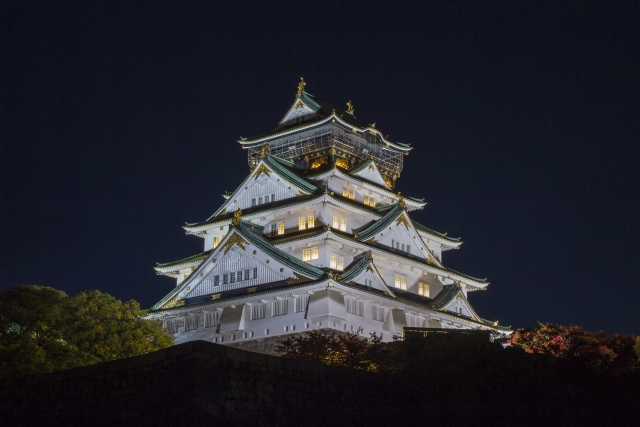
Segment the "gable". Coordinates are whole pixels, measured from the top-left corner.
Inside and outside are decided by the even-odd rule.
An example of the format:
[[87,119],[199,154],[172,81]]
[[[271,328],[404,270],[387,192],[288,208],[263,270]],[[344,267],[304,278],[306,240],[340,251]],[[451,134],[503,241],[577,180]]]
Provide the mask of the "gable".
[[[253,206],[257,206],[295,197],[301,194],[305,194],[298,188],[294,186],[277,173],[267,167],[264,163],[260,163],[248,178],[225,203],[224,208],[224,213],[235,212],[238,209],[244,210]],[[219,215],[223,213],[220,211],[215,214]]]
[[462,292],[458,292],[456,296],[449,301],[441,310],[447,310],[456,314],[460,314],[463,316],[469,317],[477,320],[479,318]]
[[298,98],[297,99],[287,112],[279,124],[284,124],[309,115],[315,115],[316,112],[308,106]]
[[352,172],[351,175],[356,176],[371,182],[379,185],[387,189],[391,189],[378,169],[372,160],[368,165],[359,170]]
[[405,252],[425,258],[436,265],[440,265],[439,261],[431,254],[417,231],[412,224],[405,211],[386,227],[373,237],[377,242],[384,245],[395,249],[396,251]]
[[369,287],[386,292],[394,296],[392,292],[388,287],[373,264],[374,263],[370,263],[364,270],[354,277],[351,281],[356,283],[360,285]]
[[313,271],[306,277],[298,271],[294,271],[295,264],[302,261],[294,260],[286,262],[288,255],[276,248],[271,247],[266,251],[250,239],[244,237],[233,227],[230,232],[192,274],[164,299],[154,307],[154,309],[175,307],[190,303],[190,299],[194,298],[201,302],[203,296],[212,295],[212,298],[226,291],[242,288],[250,288],[262,284],[288,280],[304,281],[313,276]]

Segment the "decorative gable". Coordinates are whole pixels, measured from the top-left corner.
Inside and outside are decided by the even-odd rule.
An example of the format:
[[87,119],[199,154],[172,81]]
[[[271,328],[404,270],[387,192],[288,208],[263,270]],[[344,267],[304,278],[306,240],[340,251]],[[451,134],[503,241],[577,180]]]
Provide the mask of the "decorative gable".
[[381,186],[387,189],[391,189],[387,182],[375,164],[371,159],[364,164],[360,166],[355,168],[350,174],[350,175],[359,177],[363,179]]
[[279,124],[286,124],[295,121],[304,117],[304,116],[315,115],[316,111],[312,109],[308,106],[298,97],[294,103],[287,112]]
[[350,279],[350,281],[360,285],[383,291],[387,293],[392,296],[395,296],[392,291],[387,285],[377,270],[372,262],[371,262],[358,274],[354,277]]
[[223,292],[230,291],[241,288],[251,288],[262,284],[280,281],[305,281],[318,276],[315,271],[302,272],[295,266],[301,263],[301,268],[314,269],[298,260],[292,260],[288,263],[282,261],[287,259],[288,255],[276,248],[265,246],[270,249],[265,252],[264,247],[253,242],[259,236],[245,237],[235,227],[220,244],[180,286],[154,308],[166,308],[204,301],[202,297],[211,295],[211,300]]

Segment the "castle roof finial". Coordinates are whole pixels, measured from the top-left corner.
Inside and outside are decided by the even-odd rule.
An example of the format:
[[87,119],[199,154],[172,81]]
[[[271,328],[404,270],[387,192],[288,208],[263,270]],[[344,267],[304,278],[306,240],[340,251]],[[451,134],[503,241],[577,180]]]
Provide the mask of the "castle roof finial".
[[347,107],[347,112],[351,114],[352,115],[354,115],[354,108],[351,102],[351,100],[350,100],[346,103]]
[[401,208],[404,209],[406,208],[406,204],[405,203],[404,198],[401,193],[402,192],[398,192],[398,203]]
[[301,76],[300,81],[298,84],[297,96],[300,97],[305,88],[306,84],[304,81],[304,80]]
[[261,147],[260,159],[264,159],[267,156],[269,148],[269,144],[267,143],[266,143]]
[[241,219],[242,213],[241,209],[239,207],[238,210],[234,212],[233,217],[231,224],[231,226],[235,226],[239,225]]

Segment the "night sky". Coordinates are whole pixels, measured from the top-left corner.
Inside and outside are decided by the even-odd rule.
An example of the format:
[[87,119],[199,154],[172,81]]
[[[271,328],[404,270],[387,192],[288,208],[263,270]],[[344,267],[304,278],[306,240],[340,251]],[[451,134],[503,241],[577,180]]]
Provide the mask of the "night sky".
[[175,286],[175,280],[154,274],[154,263],[175,260],[203,251],[203,240],[183,233],[183,223],[205,220],[222,204],[224,191],[233,191],[249,173],[246,155],[236,140],[271,131],[293,102],[300,77],[304,76],[309,94],[339,106],[352,99],[357,119],[373,124],[392,139],[413,145],[398,183],[398,191],[427,200],[426,210],[411,213],[420,223],[463,240],[462,250],[443,253],[446,266],[491,281],[487,291],[469,294],[472,305],[481,316],[513,327],[534,326],[537,321],[579,325],[591,330],[640,334],[639,200],[640,78],[640,6],[636,3],[561,5],[536,3],[523,8],[503,1],[488,6],[377,2],[267,3],[238,3],[233,8],[207,5],[158,6],[153,2],[108,7],[95,3],[65,9],[19,2],[2,5],[1,78],[1,290],[16,284],[40,284],[73,293],[93,288],[150,307]]

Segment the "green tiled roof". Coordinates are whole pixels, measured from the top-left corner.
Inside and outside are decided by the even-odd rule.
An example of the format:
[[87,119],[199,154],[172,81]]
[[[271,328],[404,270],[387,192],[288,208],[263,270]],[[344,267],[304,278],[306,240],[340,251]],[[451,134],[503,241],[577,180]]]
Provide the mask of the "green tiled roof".
[[[263,161],[267,166],[286,180],[297,187],[311,193],[318,191],[318,187],[310,182],[300,177],[292,168],[292,163],[277,157],[271,154],[267,154],[263,160]],[[285,167],[286,164],[291,164],[291,167]]]
[[372,262],[368,257],[367,253],[363,253],[356,256],[351,264],[345,268],[345,271],[341,275],[341,282],[347,283],[351,281],[366,269]]
[[363,228],[355,231],[358,235],[358,240],[363,241],[368,240],[383,230],[387,227],[402,214],[403,214],[404,210],[399,204],[394,204],[392,208],[388,210],[386,214],[378,220]]
[[412,220],[412,222],[414,226],[417,230],[422,231],[426,233],[454,242],[460,242],[461,238],[455,238],[446,236],[442,233],[440,233],[425,226],[417,222]]
[[161,268],[176,266],[183,264],[185,264],[196,261],[204,260],[211,252],[211,249],[202,253],[190,256],[179,260],[166,263],[157,263],[156,267]]

